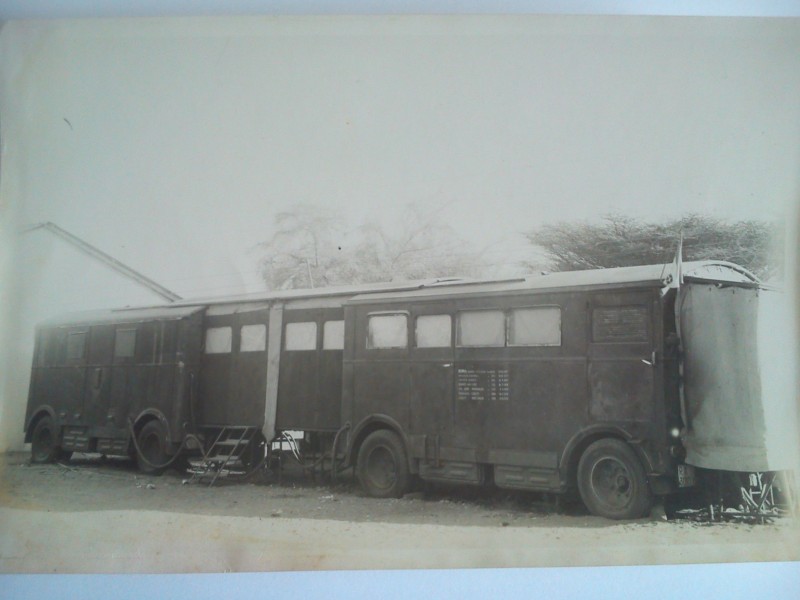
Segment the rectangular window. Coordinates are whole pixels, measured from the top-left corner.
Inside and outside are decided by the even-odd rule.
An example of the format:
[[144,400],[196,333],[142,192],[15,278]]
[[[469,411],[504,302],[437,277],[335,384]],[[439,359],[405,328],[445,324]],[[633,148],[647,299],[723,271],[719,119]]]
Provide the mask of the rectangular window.
[[649,338],[648,317],[648,309],[644,306],[623,306],[621,307],[602,307],[594,309],[592,319],[592,337],[594,342],[647,342]]
[[165,322],[162,327],[161,350],[161,363],[168,363],[176,361],[177,341],[177,333],[178,323],[173,321],[174,322]]
[[451,343],[452,323],[450,315],[425,315],[417,317],[415,333],[416,346],[420,348],[450,347]]
[[266,325],[262,324],[253,324],[251,325],[245,325],[241,327],[240,352],[253,352],[264,351],[266,348]]
[[323,328],[323,350],[342,350],[344,347],[344,320],[337,320],[335,321],[325,321]]
[[129,358],[134,356],[136,337],[136,329],[116,329],[115,339],[114,354],[115,358]]
[[76,332],[74,333],[69,333],[67,340],[67,355],[66,357],[68,361],[80,360],[84,358],[85,350],[86,332]]
[[302,351],[315,350],[317,343],[317,322],[296,322],[294,323],[287,323],[285,333],[285,350],[290,351]]
[[206,330],[205,349],[205,354],[217,354],[230,353],[232,346],[232,331],[231,327],[218,327],[214,328],[210,328]]
[[458,346],[480,346],[501,347],[505,345],[505,316],[502,310],[481,310],[479,311],[469,311],[460,313],[458,317]]
[[89,365],[104,365],[108,364],[112,361],[113,355],[115,333],[113,326],[105,325],[94,325],[89,332],[87,356]]
[[43,341],[45,345],[45,349],[44,362],[45,366],[54,366],[59,364],[63,364],[65,357],[65,353],[66,333],[62,330],[47,330],[43,336]]
[[367,348],[374,349],[406,348],[408,343],[407,340],[407,314],[390,314],[388,315],[369,315],[367,341]]
[[137,329],[137,346],[135,354],[137,364],[154,364],[158,356],[158,330],[159,328],[157,323],[146,323],[141,325]]
[[515,309],[511,311],[509,325],[509,345],[518,346],[561,346],[561,309],[557,307],[542,307],[540,308],[531,308]]

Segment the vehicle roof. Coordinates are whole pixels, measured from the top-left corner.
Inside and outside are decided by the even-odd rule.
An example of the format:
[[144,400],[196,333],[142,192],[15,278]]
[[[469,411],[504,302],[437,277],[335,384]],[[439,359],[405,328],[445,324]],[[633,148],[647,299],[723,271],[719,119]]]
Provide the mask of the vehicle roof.
[[[54,326],[114,323],[130,323],[154,320],[174,320],[184,318],[211,306],[265,302],[283,302],[290,306],[292,301],[341,298],[341,304],[379,302],[383,301],[425,299],[467,295],[491,295],[512,293],[628,287],[675,287],[677,278],[675,263],[562,272],[506,280],[477,280],[465,278],[447,278],[365,284],[322,288],[285,290],[230,296],[183,300],[170,304],[146,307],[109,309],[76,312],[60,315],[41,322],[39,326]],[[683,263],[681,273],[686,280],[725,282],[759,285],[758,279],[743,267],[724,261],[695,261]]]
[[450,277],[452,278],[435,278],[419,280],[384,282],[324,287],[309,289],[276,290],[228,296],[185,299],[176,302],[170,306],[207,306],[223,304],[234,304],[254,302],[271,302],[275,301],[286,302],[319,298],[343,297],[348,298],[360,294],[378,292],[399,292],[432,286],[447,285],[458,282],[474,281],[466,278]]
[[[626,287],[675,287],[677,279],[677,269],[674,263],[559,272],[502,281],[464,281],[445,286],[430,287],[405,292],[360,294],[350,299],[349,304],[360,304],[378,301],[428,299],[467,295],[486,295],[588,289],[596,289]],[[737,265],[723,261],[694,261],[681,264],[681,273],[684,278],[691,280],[752,284],[758,284],[758,280],[752,273]]]
[[178,320],[192,315],[203,310],[203,307],[192,306],[188,307],[167,305],[158,307],[106,309],[81,311],[63,314],[40,322],[39,325],[48,327],[104,324],[133,323],[158,320]]

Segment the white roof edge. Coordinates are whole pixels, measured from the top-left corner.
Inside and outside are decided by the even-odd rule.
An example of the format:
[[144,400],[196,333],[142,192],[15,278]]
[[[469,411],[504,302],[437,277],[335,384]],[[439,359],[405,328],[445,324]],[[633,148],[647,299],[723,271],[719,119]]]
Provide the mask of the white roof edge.
[[39,322],[36,327],[75,326],[94,324],[127,323],[151,320],[177,320],[202,311],[205,307],[195,306],[190,307],[167,304],[162,306],[152,307],[127,307],[112,309],[87,310],[60,314]]

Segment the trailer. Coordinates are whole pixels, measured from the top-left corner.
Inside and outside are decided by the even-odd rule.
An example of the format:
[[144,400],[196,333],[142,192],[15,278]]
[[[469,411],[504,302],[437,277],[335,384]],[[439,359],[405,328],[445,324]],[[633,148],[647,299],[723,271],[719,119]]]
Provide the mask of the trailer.
[[[500,281],[438,280],[272,293],[255,296],[181,302],[159,307],[113,310],[55,319],[38,326],[25,429],[34,461],[45,462],[76,450],[135,456],[142,470],[153,473],[189,458],[201,472],[217,474],[234,464],[252,470],[286,447],[329,469],[352,466],[365,492],[376,497],[400,497],[418,480],[559,493],[577,492],[592,514],[619,519],[646,516],[655,498],[695,486],[697,468],[736,469],[740,456],[730,449],[743,440],[715,438],[717,422],[763,406],[761,387],[740,388],[736,403],[724,405],[714,381],[727,378],[715,345],[707,345],[708,331],[723,331],[705,312],[739,324],[723,336],[733,359],[751,364],[751,340],[741,334],[742,323],[752,323],[755,313],[732,309],[731,296],[756,304],[763,288],[752,274],[731,263],[708,261],[559,273]],[[762,460],[747,464],[764,472],[787,465]],[[743,444],[755,455],[754,437]]]

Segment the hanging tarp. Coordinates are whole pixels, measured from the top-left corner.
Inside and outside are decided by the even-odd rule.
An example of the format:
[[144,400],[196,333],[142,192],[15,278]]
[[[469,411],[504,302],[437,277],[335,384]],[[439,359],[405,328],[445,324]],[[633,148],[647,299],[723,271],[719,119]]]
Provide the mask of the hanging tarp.
[[687,451],[686,462],[701,468],[746,472],[792,469],[796,467],[798,443],[794,378],[793,326],[790,312],[785,309],[783,294],[747,287],[717,283],[695,282],[681,286],[676,307],[683,349],[683,400],[687,428],[684,441]]

